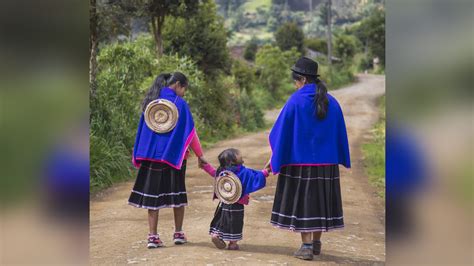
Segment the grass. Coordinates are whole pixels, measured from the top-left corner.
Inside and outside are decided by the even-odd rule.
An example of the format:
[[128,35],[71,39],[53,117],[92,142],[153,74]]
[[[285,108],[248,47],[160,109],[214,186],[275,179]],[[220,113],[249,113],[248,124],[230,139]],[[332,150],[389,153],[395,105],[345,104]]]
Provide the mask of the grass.
[[245,29],[239,32],[235,32],[229,41],[229,45],[231,46],[236,45],[244,45],[254,36],[261,40],[269,41],[273,40],[273,33],[266,31],[266,27],[261,27],[257,28]]
[[385,95],[380,98],[380,103],[379,107],[380,109],[381,115],[379,120],[373,129],[373,137],[371,141],[367,143],[363,144],[362,148],[364,159],[364,163],[367,172],[369,176],[369,181],[372,185],[376,187],[378,195],[385,198],[385,120],[386,122],[385,113]]
[[264,9],[269,9],[271,6],[271,0],[249,0],[251,1],[247,1],[244,5],[244,10],[247,12],[255,13],[258,7],[260,7]]

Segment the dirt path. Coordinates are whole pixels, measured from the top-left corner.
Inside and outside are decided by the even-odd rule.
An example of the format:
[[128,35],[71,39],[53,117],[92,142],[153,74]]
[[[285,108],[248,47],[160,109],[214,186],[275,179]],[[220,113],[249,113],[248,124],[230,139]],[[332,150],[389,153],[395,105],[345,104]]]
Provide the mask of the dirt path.
[[[273,228],[269,222],[277,176],[268,177],[267,187],[253,194],[245,212],[244,238],[241,242],[241,251],[218,250],[212,244],[207,233],[217,202],[212,200],[212,179],[197,167],[196,158],[191,158],[188,164],[187,177],[188,205],[186,212],[184,226],[189,242],[183,246],[172,245],[172,234],[174,229],[173,214],[171,209],[160,210],[159,231],[166,248],[147,250],[145,239],[147,232],[147,211],[128,206],[127,200],[134,181],[119,184],[95,197],[90,203],[90,253],[91,263],[95,265],[128,264],[138,263],[151,265],[164,264],[300,264],[312,263],[295,259],[291,255],[300,244],[300,235],[291,232]],[[341,168],[341,179],[345,225],[345,229],[323,234],[323,254],[314,260],[322,264],[382,264],[385,260],[385,216],[383,199],[377,197],[368,182],[363,167],[360,146],[364,138],[370,135],[369,131],[378,118],[376,99],[385,92],[385,76],[359,75],[357,84],[332,92],[342,106],[348,131],[353,169]],[[262,132],[243,136],[235,139],[219,142],[210,149],[205,150],[205,156],[216,166],[218,153],[225,148],[234,147],[242,151],[247,167],[262,168],[270,153],[267,139],[269,130]],[[266,112],[266,119],[273,120],[278,116],[278,111]]]

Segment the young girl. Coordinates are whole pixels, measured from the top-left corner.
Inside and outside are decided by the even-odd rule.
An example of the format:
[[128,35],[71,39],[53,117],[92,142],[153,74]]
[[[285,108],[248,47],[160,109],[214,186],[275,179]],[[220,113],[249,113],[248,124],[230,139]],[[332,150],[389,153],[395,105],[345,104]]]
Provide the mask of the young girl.
[[[249,201],[249,194],[258,190],[264,187],[266,183],[266,178],[269,173],[269,169],[264,169],[261,171],[250,169],[243,166],[244,161],[239,150],[231,148],[223,151],[218,157],[220,165],[216,171],[210,164],[204,164],[203,169],[214,177],[218,176],[222,171],[226,170],[231,171],[238,176],[242,184],[242,195],[239,201],[233,204],[227,204],[220,202],[217,208],[213,219],[210,225],[209,233],[212,237],[212,241],[218,249],[223,249],[227,246],[224,241],[229,241],[228,250],[238,250],[240,246],[236,243],[242,239],[242,234],[244,215],[244,205],[248,205]],[[214,199],[218,197],[214,193]]]
[[182,228],[184,216],[184,208],[187,204],[187,197],[185,183],[186,159],[189,153],[188,146],[194,151],[200,165],[205,163],[199,139],[195,130],[192,115],[186,102],[183,98],[188,85],[188,81],[185,75],[179,72],[175,72],[171,74],[162,74],[157,77],[148,92],[142,104],[142,112],[150,102],[159,98],[168,100],[174,103],[178,110],[179,116],[176,126],[168,133],[157,133],[151,130],[146,124],[142,113],[136,137],[132,161],[139,170],[137,178],[129,199],[129,205],[148,210],[149,233],[147,248],[155,248],[163,246],[157,231],[159,208],[174,208],[175,231],[173,238],[175,244],[183,244],[187,241]]

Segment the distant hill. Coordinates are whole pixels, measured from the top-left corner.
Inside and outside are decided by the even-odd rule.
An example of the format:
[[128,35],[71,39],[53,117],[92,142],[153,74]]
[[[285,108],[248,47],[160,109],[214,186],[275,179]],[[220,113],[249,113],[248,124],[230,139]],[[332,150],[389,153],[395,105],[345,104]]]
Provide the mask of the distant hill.
[[[220,15],[224,17],[226,27],[231,31],[232,35],[230,41],[230,45],[241,45],[253,37],[257,38],[262,42],[271,42],[273,39],[273,32],[283,23],[287,21],[294,21],[302,28],[307,36],[320,37],[324,36],[325,32],[325,27],[320,17],[321,9],[325,7],[326,0],[215,0],[218,6],[218,11]],[[375,5],[383,4],[384,0],[332,0],[333,22],[335,29],[356,23],[368,15],[370,8]]]

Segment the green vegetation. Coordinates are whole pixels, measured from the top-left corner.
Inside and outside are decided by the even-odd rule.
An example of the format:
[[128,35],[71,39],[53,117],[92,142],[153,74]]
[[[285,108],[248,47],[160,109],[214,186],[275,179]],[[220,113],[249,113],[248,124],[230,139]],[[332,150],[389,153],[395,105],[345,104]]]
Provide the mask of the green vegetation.
[[294,23],[286,23],[279,27],[275,34],[275,38],[277,46],[282,50],[285,51],[289,50],[294,47],[303,55],[305,51],[304,44],[304,34],[302,30]]
[[291,84],[290,73],[289,69],[301,55],[294,47],[288,51],[281,51],[280,48],[267,45],[260,48],[257,53],[255,62],[257,67],[260,71],[259,81],[264,88],[269,91],[272,98],[277,102],[283,100],[285,95],[288,95],[288,91],[284,89],[289,87],[284,84]]
[[243,58],[249,61],[253,61],[255,60],[255,56],[258,49],[258,42],[256,38],[253,38],[249,41],[248,41],[245,47]]
[[316,51],[318,51],[324,54],[327,54],[327,40],[324,38],[306,38],[304,42],[305,46],[310,49]]
[[379,195],[385,198],[385,123],[386,119],[385,108],[385,96],[382,96],[380,100],[380,109],[381,115],[379,120],[375,126],[373,130],[373,138],[371,142],[363,144],[362,148],[364,157],[364,161],[369,178],[369,182],[375,186]]
[[[333,33],[333,54],[338,57],[328,64],[326,38],[322,35],[306,37],[305,24],[309,21],[306,13],[297,7],[297,1],[289,1],[291,7],[285,10],[279,1],[217,0],[218,6],[211,0],[195,1],[181,0],[164,7],[164,14],[151,12],[144,3],[151,5],[167,4],[158,0],[119,0],[108,3],[99,2],[95,19],[97,32],[91,32],[92,47],[91,60],[90,134],[91,188],[94,192],[116,182],[134,177],[134,170],[130,161],[138,122],[141,113],[140,104],[144,95],[156,76],[160,73],[178,71],[182,72],[190,79],[190,85],[185,97],[192,111],[199,136],[204,146],[224,138],[266,127],[263,117],[263,110],[282,106],[287,98],[295,90],[289,69],[299,57],[307,52],[305,46],[320,53],[316,58],[320,65],[320,74],[330,90],[338,88],[353,81],[354,73],[371,66],[369,57],[380,54],[381,45],[370,43],[373,39],[381,42],[383,26],[373,29],[374,23],[381,23],[382,13],[366,13],[344,30],[336,27]],[[244,59],[231,59],[228,46],[236,43],[245,44]],[[133,34],[132,21],[142,23],[141,35]],[[319,17],[313,23],[319,23],[324,32],[325,28]],[[312,14],[317,14],[322,6],[316,7]],[[224,19],[216,13],[223,14]]]
[[257,12],[258,9],[262,9],[267,10],[270,8],[271,4],[271,0],[249,0],[242,6],[244,6],[244,10],[247,12]]

